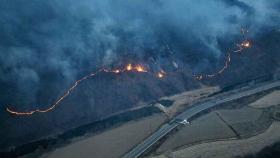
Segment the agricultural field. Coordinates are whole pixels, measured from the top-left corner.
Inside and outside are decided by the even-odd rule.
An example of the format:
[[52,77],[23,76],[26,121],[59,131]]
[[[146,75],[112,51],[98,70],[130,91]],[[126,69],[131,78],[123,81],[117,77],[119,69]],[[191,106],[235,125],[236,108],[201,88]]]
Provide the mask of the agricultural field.
[[[246,106],[244,107],[239,109],[227,110],[218,110],[217,113],[229,124],[234,124],[244,122],[251,122],[255,121],[262,115],[263,111],[260,109],[254,109]],[[238,114],[238,117],[235,116]]]
[[165,122],[166,118],[163,114],[157,114],[135,121],[131,121],[116,128],[112,129],[100,134],[74,142],[64,147],[59,148],[40,157],[45,158],[71,158],[88,157],[88,155],[95,155],[95,157],[101,157],[112,158],[119,157],[125,153],[134,146],[136,145],[156,130],[161,124]]
[[[150,157],[155,158],[162,158],[173,157],[180,158],[197,157],[204,158],[219,157],[224,158],[226,153],[226,157],[230,158],[238,156],[243,156],[256,153],[265,147],[271,145],[280,141],[280,118],[280,108],[277,99],[279,98],[278,91],[275,91],[267,93],[269,94],[260,97],[260,99],[249,102],[244,105],[228,107],[222,107],[218,109],[214,109],[203,115],[195,119],[188,125],[179,129],[179,130],[168,137],[159,145],[154,153],[151,153]],[[251,106],[253,105],[263,105],[261,106]],[[235,102],[239,104],[239,101]]]
[[222,119],[235,131],[237,136],[240,138],[244,138],[259,134],[259,133],[264,131],[270,126],[272,122],[271,118],[271,114],[270,110],[255,109],[247,106],[244,107],[239,109],[227,110],[218,110],[217,112],[221,118]]
[[[279,141],[280,141],[280,132],[279,134],[280,126],[280,122],[274,122],[269,128],[268,130],[261,134],[247,139],[233,140],[226,140],[207,143],[198,144],[187,148],[178,150],[168,154],[178,158],[191,158],[195,157],[206,158],[230,158],[239,156],[243,156],[249,154],[255,153],[259,151],[265,147],[273,144]],[[155,158],[167,158],[167,156],[161,155],[159,156],[152,157]]]
[[157,154],[171,149],[175,149],[179,147],[183,146],[187,144],[191,144],[196,143],[202,141],[207,141],[220,139],[231,138],[235,137],[235,135],[229,127],[214,113],[210,113],[192,122],[188,125],[184,127],[172,136],[165,141],[157,150]]
[[280,90],[276,90],[278,91],[274,91],[268,94],[262,98],[250,104],[249,106],[256,108],[265,108],[280,104]]

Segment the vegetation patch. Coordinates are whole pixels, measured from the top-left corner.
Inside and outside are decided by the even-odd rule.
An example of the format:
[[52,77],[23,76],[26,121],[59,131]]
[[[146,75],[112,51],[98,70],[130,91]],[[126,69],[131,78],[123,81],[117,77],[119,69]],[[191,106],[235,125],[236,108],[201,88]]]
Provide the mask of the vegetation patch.
[[164,99],[162,99],[157,102],[159,103],[166,107],[171,107],[169,106],[173,105],[174,101],[172,100]]
[[280,111],[275,111],[273,114],[273,118],[278,121],[280,121]]

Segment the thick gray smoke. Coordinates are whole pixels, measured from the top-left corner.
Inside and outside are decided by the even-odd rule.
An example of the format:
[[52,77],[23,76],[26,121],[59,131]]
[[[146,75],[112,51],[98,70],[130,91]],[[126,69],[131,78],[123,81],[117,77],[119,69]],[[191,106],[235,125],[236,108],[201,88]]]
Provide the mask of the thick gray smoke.
[[165,47],[166,43],[176,52],[174,56],[183,63],[189,55],[198,56],[191,66],[196,69],[203,68],[204,63],[210,63],[209,56],[217,60],[223,53],[223,47],[219,41],[232,41],[239,35],[241,27],[246,27],[253,33],[260,32],[264,28],[279,25],[279,11],[279,0],[149,0],[74,0],[50,0],[46,1],[36,0],[0,0],[0,82],[4,85],[1,89],[2,103],[15,102],[9,96],[17,92],[20,98],[28,94],[27,103],[36,103],[43,93],[41,88],[50,87],[58,87],[59,83],[69,84],[80,75],[91,71],[102,66],[120,64],[126,60],[146,61],[150,60],[159,62],[168,57]]

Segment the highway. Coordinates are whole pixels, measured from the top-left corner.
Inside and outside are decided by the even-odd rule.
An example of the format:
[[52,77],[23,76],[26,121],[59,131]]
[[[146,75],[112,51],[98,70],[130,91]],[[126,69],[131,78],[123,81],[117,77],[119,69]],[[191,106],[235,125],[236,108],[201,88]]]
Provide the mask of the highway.
[[182,113],[178,115],[172,120],[168,123],[167,123],[162,126],[155,132],[123,156],[123,158],[136,158],[140,156],[146,151],[153,145],[162,138],[175,128],[180,125],[179,123],[174,120],[178,119],[182,120],[187,119],[187,120],[199,113],[203,111],[213,107],[221,104],[248,96],[280,86],[280,81],[275,81],[265,84],[261,85],[232,94],[227,95],[227,96],[218,97],[212,100],[199,104],[196,105],[188,109]]

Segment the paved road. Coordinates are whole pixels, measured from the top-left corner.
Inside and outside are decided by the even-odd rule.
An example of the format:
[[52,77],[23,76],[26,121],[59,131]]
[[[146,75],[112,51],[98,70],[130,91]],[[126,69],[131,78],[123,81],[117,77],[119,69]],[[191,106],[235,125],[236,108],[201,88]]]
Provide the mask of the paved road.
[[123,156],[123,158],[136,158],[140,156],[148,149],[167,134],[175,128],[180,124],[173,120],[177,119],[182,119],[180,120],[188,119],[201,112],[212,107],[231,101],[244,97],[248,96],[267,90],[280,86],[280,81],[275,81],[275,82],[262,85],[260,85],[251,89],[249,89],[242,91],[238,93],[232,94],[218,98],[215,99],[207,102],[196,105],[191,108],[188,109],[184,112],[175,117],[174,119],[168,123],[165,124],[159,129],[154,133],[144,140],[130,151]]

